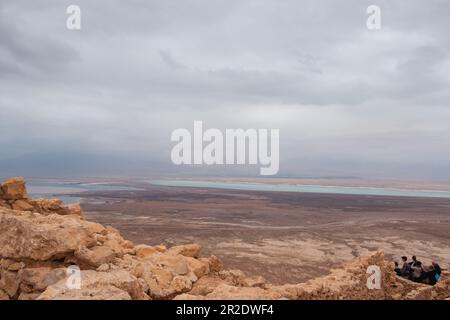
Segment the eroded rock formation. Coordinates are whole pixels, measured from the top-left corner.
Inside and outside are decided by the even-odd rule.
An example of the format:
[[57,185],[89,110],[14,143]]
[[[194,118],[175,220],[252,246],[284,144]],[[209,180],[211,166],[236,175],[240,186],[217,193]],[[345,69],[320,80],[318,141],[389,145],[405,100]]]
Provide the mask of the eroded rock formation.
[[[13,178],[0,185],[0,299],[117,299],[121,300],[136,299],[444,299],[450,297],[450,275],[444,271],[443,279],[434,286],[416,284],[395,276],[392,265],[384,260],[383,252],[377,251],[366,257],[358,258],[338,269],[332,270],[329,275],[298,284],[275,286],[268,284],[262,277],[249,277],[238,270],[223,270],[220,260],[216,256],[201,257],[201,247],[196,244],[181,245],[167,248],[163,245],[137,245],[122,238],[119,232],[113,228],[86,221],[79,205],[66,206],[60,200],[32,199],[28,198],[24,178]],[[368,289],[366,285],[367,277],[366,271],[369,265],[380,266],[382,289]],[[69,266],[77,266],[80,270],[80,287],[69,286],[73,275]]]

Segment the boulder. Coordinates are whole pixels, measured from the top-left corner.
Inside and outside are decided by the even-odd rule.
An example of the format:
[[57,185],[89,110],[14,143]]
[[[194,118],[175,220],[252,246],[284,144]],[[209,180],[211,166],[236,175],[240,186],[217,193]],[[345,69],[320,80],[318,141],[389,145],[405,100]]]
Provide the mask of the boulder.
[[95,288],[82,288],[79,290],[59,290],[52,288],[49,289],[40,295],[38,296],[36,300],[132,300],[131,296],[125,291],[118,288],[112,285],[106,285]]
[[191,290],[192,286],[192,282],[189,278],[182,276],[175,276],[172,280],[170,284],[170,287],[177,293],[185,292]]
[[113,261],[116,256],[114,252],[110,247],[106,246],[95,246],[90,249],[85,247],[81,247],[75,251],[75,257],[79,262],[80,264],[85,265],[92,268],[98,268],[103,264],[107,264]]
[[10,300],[10,299],[7,293],[0,289],[0,301],[5,300]]
[[39,297],[40,293],[25,293],[23,292],[19,295],[18,300],[35,300]]
[[84,215],[80,205],[76,204],[65,205],[61,200],[57,199],[35,199],[27,201],[31,207],[30,211],[38,212],[44,214],[74,215],[84,220]]
[[0,290],[4,291],[10,298],[14,297],[18,291],[20,283],[16,275],[16,273],[2,270],[0,273]]
[[197,281],[197,278],[189,268],[185,256],[174,256],[161,253],[157,253],[146,258],[142,258],[135,256],[125,255],[122,260],[117,261],[117,267],[126,270],[143,282],[142,285],[146,287],[151,298],[156,299],[171,299],[177,294],[189,291],[192,287],[193,282]]
[[15,263],[15,261],[14,260],[2,258],[0,261],[0,268],[5,269],[3,270],[7,270],[11,264]]
[[188,267],[196,276],[198,278],[208,274],[210,272],[209,268],[209,264],[193,258],[187,257],[186,258],[186,262],[188,266]]
[[74,251],[81,246],[93,246],[96,242],[94,236],[95,231],[102,231],[98,224],[83,221],[75,217],[71,216],[67,217],[56,215],[41,216],[22,212],[19,214],[4,208],[0,208],[0,257],[18,260],[26,259],[39,260],[41,261],[60,258]]
[[175,255],[181,255],[194,258],[198,258],[200,256],[201,248],[198,244],[189,244],[185,245],[181,245],[172,247],[167,251],[167,253]]
[[219,278],[219,277],[215,275],[213,276],[206,276],[201,278],[193,285],[192,289],[189,293],[190,295],[199,296],[205,296],[214,291],[214,289],[220,285],[226,283],[224,280]]
[[198,296],[187,294],[178,295],[174,300],[200,300],[204,299],[213,300],[275,300],[283,298],[279,293],[258,288],[252,287],[235,287],[230,285],[224,284],[220,284],[210,293],[205,296]]
[[79,216],[80,218],[84,219],[84,216],[83,211],[80,205],[78,204],[71,204],[64,207],[67,209],[67,214],[72,215]]
[[245,284],[245,273],[240,270],[223,270],[218,273],[219,277],[225,281],[228,284],[236,286],[244,286]]
[[146,284],[149,289],[149,295],[154,299],[170,299],[178,294],[189,291],[192,287],[193,279],[187,276],[176,275],[172,272],[158,267],[152,268],[144,268],[141,278],[145,281]]
[[125,249],[134,249],[135,245],[132,241],[128,240],[124,240],[122,243],[122,247]]
[[[39,297],[38,300],[73,299],[125,299],[129,296],[133,299],[141,300],[142,299],[149,299],[138,279],[126,271],[122,270],[117,270],[109,272],[99,272],[91,270],[87,270],[85,271],[81,271],[81,289],[69,289],[66,283],[68,279],[63,279],[57,283],[48,287]],[[124,291],[128,296],[123,293]]]
[[159,252],[156,248],[151,246],[145,245],[141,244],[143,245],[138,245],[134,247],[136,256],[143,258],[147,257]]
[[205,258],[201,258],[200,260],[208,263],[211,272],[218,272],[222,270],[223,266],[223,265],[220,259],[217,257],[213,255],[209,256],[211,257]]
[[[12,208],[8,201],[2,199],[0,195],[0,207],[9,208],[7,209],[12,209]],[[1,191],[1,186],[0,189]]]
[[25,267],[25,263],[21,262],[14,262],[14,263],[9,264],[7,270],[10,271],[18,271],[24,268]]
[[115,239],[107,239],[107,240],[103,242],[103,246],[109,247],[114,253],[116,256],[121,257],[125,254],[125,250],[121,244],[121,243],[119,240]]
[[18,279],[22,285],[28,286],[28,291],[44,291],[47,287],[56,283],[67,276],[65,268],[58,268],[54,269],[50,267],[38,267],[34,268],[27,268],[23,269],[18,272]]
[[58,199],[32,199],[31,203],[37,212],[44,213],[56,213],[61,211],[64,205],[62,201]]
[[27,199],[27,195],[25,179],[21,177],[16,177],[7,180],[3,183],[1,185],[2,193],[1,197],[5,200],[16,200]]
[[13,210],[26,211],[33,211],[34,208],[32,204],[30,204],[27,200],[21,199],[20,200],[16,200],[12,203],[11,207]]
[[246,277],[244,280],[244,286],[249,287],[256,287],[265,288],[266,284],[266,283],[265,279],[261,276],[256,276],[254,277]]
[[158,251],[163,253],[167,251],[167,247],[165,245],[161,244],[159,245],[155,245],[154,248]]
[[105,272],[109,270],[110,270],[110,265],[106,263],[101,265],[96,269],[96,271],[101,272]]

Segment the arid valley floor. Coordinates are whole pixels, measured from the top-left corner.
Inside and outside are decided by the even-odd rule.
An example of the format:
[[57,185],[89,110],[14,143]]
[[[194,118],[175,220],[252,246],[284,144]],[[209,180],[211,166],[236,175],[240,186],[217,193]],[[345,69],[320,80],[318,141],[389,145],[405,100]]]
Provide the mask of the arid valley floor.
[[261,275],[274,284],[301,282],[325,274],[333,267],[375,249],[384,249],[388,257],[398,261],[402,255],[415,256],[427,264],[433,259],[437,260],[443,268],[448,268],[450,261],[450,199],[301,193],[265,192],[154,186],[146,184],[133,184],[143,189],[139,191],[123,191],[91,192],[84,194],[83,208],[88,219],[112,226],[120,230],[123,236],[138,243],[175,245],[193,242],[201,244],[205,254],[216,254],[228,269],[240,269],[251,275]]

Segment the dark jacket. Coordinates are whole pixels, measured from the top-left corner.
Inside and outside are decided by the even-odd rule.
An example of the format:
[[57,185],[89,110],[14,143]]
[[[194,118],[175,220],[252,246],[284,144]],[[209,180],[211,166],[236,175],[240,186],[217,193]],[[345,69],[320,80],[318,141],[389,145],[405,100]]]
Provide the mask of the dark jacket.
[[441,275],[441,270],[440,266],[436,263],[433,265],[434,269],[438,275]]
[[408,262],[404,262],[401,270],[401,274],[404,276],[408,276],[410,274],[411,268],[409,263]]

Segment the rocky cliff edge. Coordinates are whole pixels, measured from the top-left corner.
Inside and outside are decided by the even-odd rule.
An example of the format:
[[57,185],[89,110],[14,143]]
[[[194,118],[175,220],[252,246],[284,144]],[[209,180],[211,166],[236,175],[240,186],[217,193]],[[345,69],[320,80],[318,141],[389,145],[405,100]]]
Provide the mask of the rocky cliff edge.
[[[167,248],[163,245],[137,245],[123,238],[116,229],[85,220],[82,210],[79,205],[65,205],[58,199],[32,199],[28,197],[25,180],[21,178],[11,178],[0,185],[0,299],[35,299],[39,300],[58,299],[112,299],[116,300],[147,299],[448,299],[450,295],[450,273],[444,271],[442,280],[433,286],[418,284],[396,277],[391,263],[387,262],[382,251],[376,251],[367,256],[357,258],[339,268],[331,270],[329,275],[311,280],[305,283],[276,286],[270,284],[260,277],[249,277],[238,270],[223,270],[220,260],[216,256],[202,257],[200,245],[194,244],[181,245]],[[369,289],[367,285],[367,268],[372,265],[378,266],[381,273],[381,289]]]

